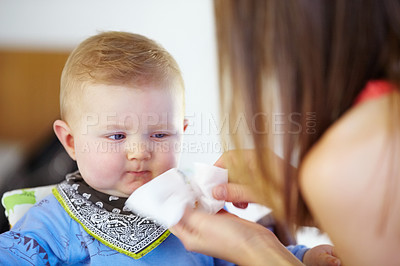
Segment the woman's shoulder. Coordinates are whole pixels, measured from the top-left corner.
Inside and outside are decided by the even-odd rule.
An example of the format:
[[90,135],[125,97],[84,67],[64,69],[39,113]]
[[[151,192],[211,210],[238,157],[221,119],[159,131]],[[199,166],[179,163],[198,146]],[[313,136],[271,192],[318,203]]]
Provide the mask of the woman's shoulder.
[[[381,80],[369,81],[356,99],[353,107],[348,110],[343,116],[328,129],[309,154],[318,153],[318,157],[323,154],[335,157],[339,154],[332,151],[340,152],[348,150],[354,150],[354,148],[360,148],[358,145],[374,148],[371,144],[377,144],[373,141],[381,142],[382,138],[387,139],[391,124],[393,115],[400,116],[400,113],[396,114],[394,112],[393,104],[400,104],[400,94],[391,83]],[[325,148],[329,148],[330,153],[325,153]],[[338,157],[340,159],[347,159],[344,155]],[[349,156],[353,156],[350,152]]]
[[[394,143],[395,138],[399,142],[399,136],[393,134],[393,126],[392,115],[399,117],[400,113],[394,113],[391,104],[400,99],[398,92],[393,92],[378,98],[364,102],[353,107],[347,112],[334,124],[327,131],[308,153],[301,166],[300,173],[301,188],[306,201],[322,228],[328,232],[341,255],[352,257],[363,256],[369,259],[368,265],[386,253],[378,248],[380,244],[388,248],[388,244],[398,248],[399,244],[391,236],[377,237],[376,232],[382,224],[384,212],[384,205],[388,195],[396,200],[391,202],[394,210],[400,208],[400,201],[398,197],[393,197],[400,191],[396,191],[390,196],[387,183],[391,176],[396,180],[399,176],[393,176],[394,163],[398,158],[392,157],[397,155]],[[389,228],[400,221],[400,213],[396,211],[386,222]],[[372,251],[375,247],[376,252],[365,255],[365,250]],[[359,247],[360,253],[349,254],[355,251],[354,247]],[[392,233],[398,236],[400,229]]]
[[326,131],[319,141],[314,145],[307,155],[302,165],[302,172],[316,171],[327,174],[331,173],[338,174],[342,173],[347,170],[337,166],[356,166],[357,163],[365,162],[369,158],[378,158],[379,154],[385,153],[391,145],[392,115],[391,101],[395,98],[400,99],[399,93],[394,92],[372,100],[366,101],[353,107],[348,111]]

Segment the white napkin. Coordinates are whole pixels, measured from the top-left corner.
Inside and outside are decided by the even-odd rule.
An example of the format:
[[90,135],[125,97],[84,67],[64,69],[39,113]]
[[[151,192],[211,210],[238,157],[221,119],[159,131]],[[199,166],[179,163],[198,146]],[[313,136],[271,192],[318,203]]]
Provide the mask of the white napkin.
[[214,214],[224,207],[225,202],[214,199],[212,195],[212,189],[217,185],[229,182],[227,170],[214,166],[198,163],[194,163],[194,173],[187,182],[184,175],[178,169],[174,168],[169,170],[135,190],[128,199],[125,204],[131,211],[142,216],[151,218],[168,228],[178,223],[182,217],[186,208],[188,207],[200,209],[210,214]]

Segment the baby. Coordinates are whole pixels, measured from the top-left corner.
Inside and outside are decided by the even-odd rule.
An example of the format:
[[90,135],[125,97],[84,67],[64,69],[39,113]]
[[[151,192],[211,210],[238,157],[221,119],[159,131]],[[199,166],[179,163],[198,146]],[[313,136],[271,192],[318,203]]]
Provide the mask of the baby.
[[25,264],[33,265],[76,264],[113,265],[133,263],[151,265],[212,265],[229,263],[200,254],[186,251],[181,242],[160,224],[132,213],[124,205],[128,196],[139,187],[171,168],[177,167],[182,136],[187,124],[184,118],[184,85],[178,65],[169,53],[152,40],[140,35],[122,32],[103,32],[82,42],[70,55],[62,72],[60,98],[62,120],[54,121],[54,132],[72,159],[76,160],[79,171],[68,175],[63,183],[56,186],[52,194],[30,209],[24,217],[9,231],[0,236],[0,264]]

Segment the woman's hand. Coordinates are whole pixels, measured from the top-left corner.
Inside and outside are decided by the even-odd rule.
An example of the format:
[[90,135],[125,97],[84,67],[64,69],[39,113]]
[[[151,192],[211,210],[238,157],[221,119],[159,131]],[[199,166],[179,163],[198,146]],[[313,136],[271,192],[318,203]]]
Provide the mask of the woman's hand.
[[232,202],[234,206],[238,207],[239,208],[245,208],[249,205],[247,204],[256,201],[256,199],[254,195],[248,187],[244,185],[231,183],[227,183],[229,184],[222,184],[217,186],[213,188],[213,197],[218,200],[224,200],[228,202]]
[[225,211],[221,211],[215,215],[211,215],[195,210],[187,209],[184,216],[180,222],[170,229],[173,234],[177,236],[188,250],[197,252],[230,261],[237,264],[244,265],[302,265],[279,241],[272,232],[260,225],[240,218]]
[[[255,202],[256,199],[251,191],[247,186],[239,184],[229,183],[230,184],[225,184],[217,186],[213,189],[213,197],[218,200],[224,200],[228,202],[232,202],[234,206],[244,209],[248,207],[248,203]],[[225,168],[227,164],[227,160],[232,160],[234,163],[239,152],[241,153],[245,153],[248,159],[252,158],[253,154],[252,150],[233,150],[225,152],[215,163],[214,166]]]

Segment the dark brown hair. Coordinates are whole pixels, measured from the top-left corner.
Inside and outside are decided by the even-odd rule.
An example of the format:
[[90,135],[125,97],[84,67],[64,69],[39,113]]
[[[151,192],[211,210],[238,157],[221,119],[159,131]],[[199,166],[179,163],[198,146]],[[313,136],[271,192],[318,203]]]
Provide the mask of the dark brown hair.
[[[267,149],[274,142],[268,119],[275,111],[287,116],[294,115],[293,123],[285,128],[282,142],[284,159],[289,162],[296,159],[300,163],[305,155],[327,129],[347,110],[351,107],[356,97],[369,80],[380,79],[389,80],[398,85],[400,80],[400,2],[396,0],[248,0],[215,0],[215,6],[218,46],[222,115],[228,113],[232,123],[243,113],[251,130],[250,134],[235,134],[231,126],[227,135],[228,142],[239,148],[249,141],[255,149],[256,165],[253,177],[243,181],[244,169],[246,165],[239,163],[247,160],[239,160],[233,173],[237,180],[251,184],[260,195],[265,203],[274,209],[278,218],[292,223],[303,224],[310,224],[313,220],[302,197],[299,187],[297,173],[289,164],[276,165]],[[308,114],[315,116],[315,125],[312,131],[306,132]]]

